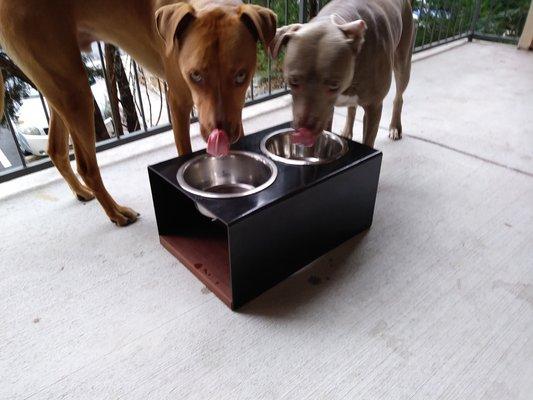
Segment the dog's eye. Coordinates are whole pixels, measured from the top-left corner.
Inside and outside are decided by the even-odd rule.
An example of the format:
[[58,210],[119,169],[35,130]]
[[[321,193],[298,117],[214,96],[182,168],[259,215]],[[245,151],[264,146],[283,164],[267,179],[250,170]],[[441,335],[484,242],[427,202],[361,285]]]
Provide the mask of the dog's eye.
[[240,71],[235,77],[235,82],[237,85],[241,85],[245,82],[247,74],[246,75],[246,71]]
[[190,73],[190,78],[193,82],[197,83],[201,83],[203,80],[203,78],[199,71],[194,71]]

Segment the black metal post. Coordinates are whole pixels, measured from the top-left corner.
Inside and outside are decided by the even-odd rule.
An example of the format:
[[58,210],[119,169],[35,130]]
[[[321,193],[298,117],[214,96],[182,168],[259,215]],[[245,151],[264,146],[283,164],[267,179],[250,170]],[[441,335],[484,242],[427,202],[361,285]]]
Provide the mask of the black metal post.
[[169,94],[168,93],[168,86],[166,82],[164,82],[165,100],[166,108],[168,116],[169,123],[172,125],[172,119],[171,112],[168,99]]
[[299,0],[299,22],[302,23],[306,23],[307,21],[307,0]]
[[[267,57],[268,63],[268,94],[271,95],[272,93],[272,62],[271,57],[267,54],[269,53],[268,49],[264,49]],[[267,0],[267,7],[270,8],[270,0]]]
[[445,22],[442,21],[442,16],[446,17],[446,9],[447,3],[444,3],[443,7],[442,9],[437,11],[437,13],[442,10],[442,14],[437,14],[437,19],[438,17],[439,24],[436,42],[439,43],[440,43],[442,33],[442,29]]
[[39,91],[39,95],[43,109],[48,125],[50,121],[50,118],[47,107],[46,108],[46,103],[42,94]]
[[479,21],[479,20],[481,9],[481,0],[476,0],[476,2],[473,16],[470,29],[470,34],[467,41],[472,42],[473,39],[476,31],[477,22]]
[[[111,86],[109,80],[109,76],[107,73],[107,69],[105,65],[105,60],[101,45],[101,42],[97,42],[98,50],[104,76],[108,97],[111,103]],[[120,120],[120,116],[115,115],[114,108],[111,104],[112,118],[115,128],[114,127],[116,140],[120,140],[120,137],[118,128],[122,123]]]
[[[285,0],[284,7],[284,21],[285,25],[287,25],[289,24],[288,15],[288,0]],[[288,86],[284,79],[283,78],[284,86],[284,90],[287,91],[288,91]]]
[[[250,92],[251,100],[253,101],[255,100],[254,89],[254,81],[252,76],[252,79],[250,83]],[[250,4],[252,3],[251,0],[247,0],[247,3]]]
[[27,166],[25,158],[20,147],[19,141],[18,141],[15,130],[10,117],[6,111],[5,113],[4,113],[7,124],[11,133],[17,149],[19,156],[21,162],[24,168],[28,167]]
[[[418,25],[423,27],[423,31],[422,38],[420,46],[421,49],[423,49],[425,44],[426,33],[427,29],[427,25],[424,20],[425,20],[425,11],[424,4],[420,2],[420,6],[419,11],[420,9],[419,21]],[[415,44],[416,42],[417,41],[415,37]]]
[[449,35],[449,31],[451,23],[452,25],[453,18],[455,14],[454,3],[452,3],[450,8],[448,9],[450,2],[448,2],[447,5],[445,12],[447,16],[447,12],[449,11],[449,19],[447,19],[446,27],[444,32],[444,36],[443,38],[444,42],[447,42]]
[[142,100],[141,90],[139,80],[138,73],[138,69],[137,65],[135,61],[133,61],[135,80],[136,86],[138,94],[140,111],[141,111],[141,115],[143,122],[143,127],[145,132],[148,130],[145,115],[144,108]]

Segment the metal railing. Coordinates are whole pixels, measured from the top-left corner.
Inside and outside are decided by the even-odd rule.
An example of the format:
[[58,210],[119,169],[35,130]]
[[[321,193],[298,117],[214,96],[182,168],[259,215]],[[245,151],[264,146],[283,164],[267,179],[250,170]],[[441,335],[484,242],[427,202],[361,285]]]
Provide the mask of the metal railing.
[[[170,115],[166,99],[166,85],[145,71],[128,56],[111,46],[97,43],[92,55],[84,59],[92,86],[98,113],[96,118],[99,122],[97,152],[161,133],[170,129]],[[495,0],[412,0],[413,15],[417,20],[417,31],[414,51],[419,52],[461,39],[480,39],[516,43],[523,27],[529,6],[529,0],[510,0],[503,2]],[[4,74],[7,78],[8,105],[6,109],[4,122],[0,129],[0,182],[5,181],[53,166],[44,149],[35,148],[27,141],[46,142],[49,117],[48,107],[41,94],[22,82],[16,74],[16,67],[6,70],[4,65]],[[263,49],[259,46],[257,72],[248,91],[246,105],[256,104],[286,94],[287,88],[283,80],[281,60],[271,60]],[[247,2],[272,8],[277,13],[279,25],[309,21],[329,0],[257,0]],[[8,158],[4,153],[6,147],[12,150]],[[28,114],[33,118],[33,122],[26,121]],[[191,120],[196,121],[194,111]]]
[[414,52],[418,52],[432,48],[471,36],[472,30],[472,20],[474,19],[475,5],[471,0],[462,0],[431,2],[423,0],[418,0],[413,2],[413,14],[417,20],[416,28],[417,30]]

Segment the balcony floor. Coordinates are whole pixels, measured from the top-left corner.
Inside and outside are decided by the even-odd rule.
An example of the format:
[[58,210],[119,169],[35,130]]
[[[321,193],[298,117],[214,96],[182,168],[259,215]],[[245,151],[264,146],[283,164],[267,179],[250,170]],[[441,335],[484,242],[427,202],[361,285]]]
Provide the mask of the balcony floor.
[[[0,399],[279,399],[525,399],[533,393],[533,246],[533,53],[517,52],[513,47],[482,42],[452,47],[430,57],[424,52],[413,65],[413,78],[405,98],[404,119],[405,139],[393,144],[382,129],[376,145],[385,155],[373,227],[244,307],[241,312],[232,313],[159,245],[146,170],[147,165],[175,156],[170,132],[99,154],[104,179],[112,195],[143,214],[141,221],[123,230],[112,226],[95,202],[84,205],[75,200],[55,170],[49,170],[0,185]],[[249,132],[291,119],[287,97],[246,109]],[[337,110],[336,131],[342,127],[344,110]],[[391,109],[388,99],[382,126],[387,126]],[[357,131],[360,139],[361,124],[358,118]]]

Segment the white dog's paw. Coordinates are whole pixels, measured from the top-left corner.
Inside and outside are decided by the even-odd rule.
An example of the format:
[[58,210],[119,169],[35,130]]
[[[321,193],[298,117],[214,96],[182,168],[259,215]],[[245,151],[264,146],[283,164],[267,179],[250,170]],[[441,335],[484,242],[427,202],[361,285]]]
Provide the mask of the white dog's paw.
[[401,131],[397,128],[395,128],[391,127],[389,131],[389,137],[390,139],[395,141],[400,140],[402,139],[402,135]]
[[346,139],[351,140],[352,140],[353,136],[353,132],[351,131],[344,130],[341,134],[340,136]]

